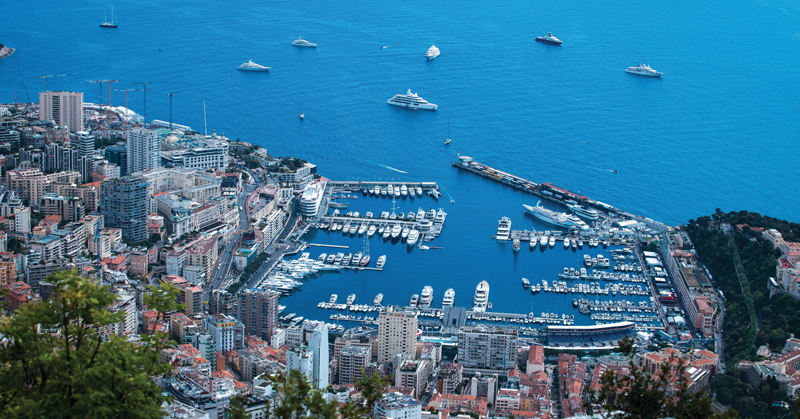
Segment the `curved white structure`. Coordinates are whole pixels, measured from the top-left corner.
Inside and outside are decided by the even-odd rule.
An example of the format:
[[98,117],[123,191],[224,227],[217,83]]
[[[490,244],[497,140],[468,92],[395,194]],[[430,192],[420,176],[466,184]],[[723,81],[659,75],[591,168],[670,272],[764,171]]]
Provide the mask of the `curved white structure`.
[[302,215],[306,217],[315,217],[319,211],[322,200],[324,196],[325,182],[320,182],[318,183],[310,184],[305,189],[300,199],[300,210]]

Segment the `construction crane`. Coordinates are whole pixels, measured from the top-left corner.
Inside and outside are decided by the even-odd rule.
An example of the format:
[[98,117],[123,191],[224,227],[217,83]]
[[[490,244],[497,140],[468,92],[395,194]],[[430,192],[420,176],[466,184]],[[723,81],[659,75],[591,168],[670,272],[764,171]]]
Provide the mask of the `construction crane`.
[[102,104],[103,99],[102,86],[107,80],[85,80],[81,83],[94,83],[99,85],[99,97],[100,99],[98,103]]
[[119,80],[103,79],[105,80],[85,80],[84,83],[95,83],[100,85],[100,96],[101,98],[100,105],[102,105],[102,87],[102,83],[108,83],[108,101],[107,116],[106,114],[108,124],[110,125],[110,117],[111,97],[111,85]]
[[125,129],[127,133],[128,128],[128,124],[130,117],[128,114],[129,110],[128,105],[128,92],[131,91],[140,91],[143,89],[115,89],[115,91],[124,91],[125,93],[125,104],[126,112]]
[[48,86],[48,82],[50,78],[55,78],[59,77],[72,76],[78,75],[78,73],[72,73],[68,74],[60,74],[54,75],[38,76],[37,79],[45,79],[46,83],[46,86],[45,91],[49,91]]
[[172,130],[172,113],[173,95],[177,92],[172,92],[164,95],[170,97],[170,105],[169,128],[171,132]]
[[28,93],[27,89],[25,85],[24,80],[21,81],[26,94],[27,99],[29,104],[32,104],[32,102]]
[[131,83],[131,85],[141,85],[144,87],[140,90],[136,90],[139,91],[143,91],[144,93],[144,118],[145,122],[147,118],[146,105],[146,92],[149,90],[145,88],[149,82],[138,82],[134,83]]

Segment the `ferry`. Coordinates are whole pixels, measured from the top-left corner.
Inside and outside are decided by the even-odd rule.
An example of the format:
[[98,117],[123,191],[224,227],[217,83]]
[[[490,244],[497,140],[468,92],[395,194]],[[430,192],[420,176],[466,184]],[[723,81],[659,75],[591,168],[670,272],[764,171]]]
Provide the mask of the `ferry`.
[[536,206],[532,206],[523,204],[523,207],[531,214],[538,219],[557,226],[570,229],[575,228],[584,230],[590,228],[587,224],[574,215],[554,211],[550,209],[543,207],[540,200]]
[[384,267],[386,260],[386,255],[383,255],[378,258],[376,263],[376,267],[380,269]]
[[247,62],[242,64],[237,68],[238,70],[247,71],[267,72],[272,68],[255,63],[251,59]]
[[567,205],[570,210],[577,216],[584,219],[591,221],[595,221],[599,219],[599,214],[596,210],[589,208],[583,207],[579,205]]
[[665,74],[652,69],[649,65],[643,64],[640,65],[629,67],[624,71],[631,74],[660,78]]
[[442,302],[442,307],[452,307],[454,304],[455,291],[451,288],[449,288],[444,294]]
[[551,45],[560,46],[564,42],[552,35],[549,31],[547,36],[539,36],[534,40],[537,42],[543,43]]
[[338,298],[338,295],[336,294],[332,294],[329,301],[329,304],[335,304]]
[[348,295],[346,304],[349,305],[353,304],[354,300],[355,301],[356,296],[355,294],[351,294],[349,295]]
[[476,288],[473,305],[473,311],[478,312],[485,312],[488,306],[489,284],[485,280],[480,282]]
[[417,294],[413,294],[410,300],[409,305],[411,307],[417,307],[417,305],[419,301],[419,295]]
[[425,55],[428,61],[432,60],[436,58],[440,55],[440,50],[434,45],[432,45],[427,51]]
[[374,306],[380,306],[384,296],[382,293],[380,293],[375,297],[374,302]]
[[317,48],[317,44],[316,43],[312,43],[299,37],[298,39],[292,42],[293,47],[294,46],[303,47]]
[[387,100],[387,104],[403,107],[407,109],[419,109],[436,111],[438,109],[438,105],[428,102],[415,93],[413,93],[409,88],[406,94],[398,94]]
[[433,298],[433,288],[427,284],[423,289],[419,301],[419,307],[426,308],[430,308]]
[[530,286],[530,281],[526,278],[522,278],[522,284],[523,288],[528,289]]
[[359,266],[364,267],[365,267],[369,264],[370,260],[370,255],[368,254],[363,256],[359,263]]

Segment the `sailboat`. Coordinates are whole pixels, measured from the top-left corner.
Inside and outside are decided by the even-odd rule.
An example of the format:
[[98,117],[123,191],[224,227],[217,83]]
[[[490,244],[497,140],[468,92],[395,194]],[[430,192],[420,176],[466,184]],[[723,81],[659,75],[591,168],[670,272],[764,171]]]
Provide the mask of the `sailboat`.
[[446,145],[451,144],[449,143],[453,140],[450,139],[449,120],[449,115],[448,118],[448,134],[447,138],[444,143]]
[[117,28],[118,26],[116,21],[115,20],[115,16],[113,6],[112,4],[112,18],[110,22],[107,19],[107,15],[105,15],[104,20],[99,26],[103,28]]

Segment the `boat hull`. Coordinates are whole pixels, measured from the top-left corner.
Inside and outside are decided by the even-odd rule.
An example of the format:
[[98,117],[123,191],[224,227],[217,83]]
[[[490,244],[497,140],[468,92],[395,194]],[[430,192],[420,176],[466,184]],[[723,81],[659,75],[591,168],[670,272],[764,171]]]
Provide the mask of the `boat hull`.
[[548,44],[546,45],[561,46],[562,42],[564,41],[559,42],[555,42],[541,38],[536,38],[535,41],[541,43]]
[[401,103],[393,102],[391,99],[387,101],[387,104],[408,109],[418,109],[435,111],[438,109],[438,105],[430,103],[424,104],[415,104]]
[[264,72],[269,72],[270,68],[257,69],[253,68],[246,68],[238,67],[237,69],[241,71],[245,71]]
[[118,28],[118,25],[114,24],[103,23],[99,25],[99,26],[103,28]]
[[558,227],[567,228],[567,229],[572,228],[572,226],[568,226],[557,222],[551,218],[539,213],[529,209],[533,207],[531,207],[524,205],[527,212],[538,219],[547,223],[558,226]]
[[626,69],[625,71],[626,73],[645,77],[662,78],[663,73],[645,73],[630,71]]

